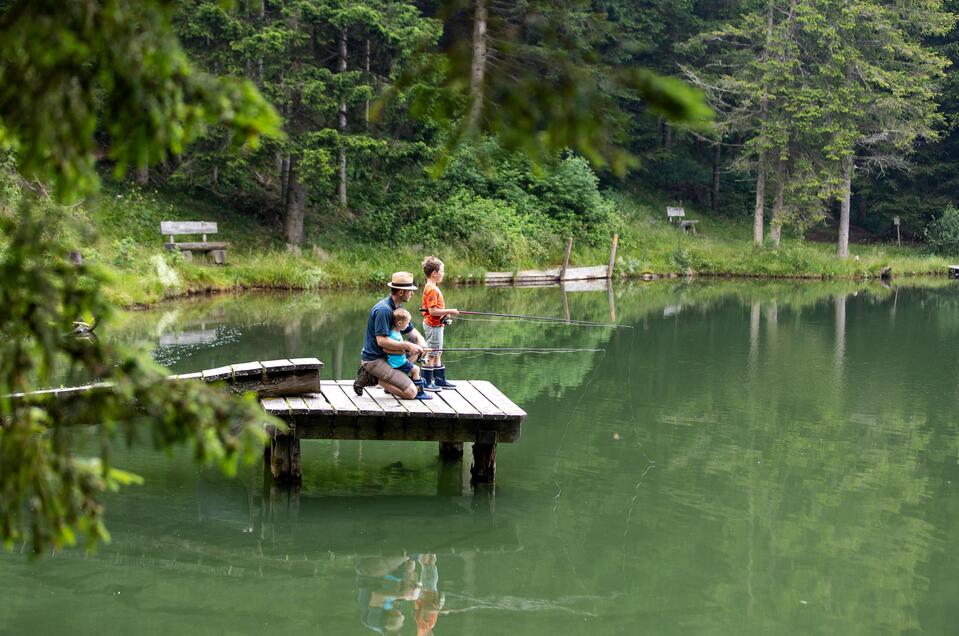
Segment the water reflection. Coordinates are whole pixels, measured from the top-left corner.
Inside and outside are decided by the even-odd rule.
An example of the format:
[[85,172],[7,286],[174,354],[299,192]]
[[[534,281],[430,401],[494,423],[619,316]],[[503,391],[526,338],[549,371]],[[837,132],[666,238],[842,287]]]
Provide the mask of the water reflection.
[[[490,378],[530,413],[521,442],[499,447],[496,490],[469,491],[466,462],[440,463],[435,444],[304,441],[304,485],[298,490],[276,488],[255,468],[232,480],[206,473],[199,476],[186,453],[171,462],[150,450],[117,450],[115,464],[144,474],[147,485],[111,497],[106,506],[114,543],[92,558],[68,551],[31,570],[8,558],[0,582],[6,605],[0,631],[27,633],[38,613],[55,609],[98,626],[106,614],[114,631],[130,631],[148,615],[176,631],[241,632],[261,630],[358,634],[390,629],[403,617],[400,630],[459,634],[780,633],[950,633],[959,619],[955,598],[959,591],[959,432],[959,289],[934,282],[917,288],[846,283],[705,283],[616,287],[616,317],[634,330],[579,329],[517,323],[456,322],[447,337],[458,346],[569,346],[606,348],[606,354],[553,357],[460,356],[458,377]],[[183,304],[163,332],[174,332],[220,306],[224,318],[213,344],[161,346],[181,372],[252,359],[313,355],[327,362],[324,377],[348,375],[354,368],[364,319],[375,293],[229,298]],[[610,316],[609,291],[579,292],[558,289],[482,290],[451,288],[458,306],[604,322]],[[109,335],[158,343],[157,314],[136,313]],[[130,610],[91,596],[121,580]]]

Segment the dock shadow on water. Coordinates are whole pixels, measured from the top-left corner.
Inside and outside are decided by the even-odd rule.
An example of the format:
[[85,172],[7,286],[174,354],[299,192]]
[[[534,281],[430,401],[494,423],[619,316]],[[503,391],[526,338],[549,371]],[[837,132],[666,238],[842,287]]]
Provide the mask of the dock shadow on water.
[[[106,502],[113,542],[92,555],[69,549],[30,563],[18,552],[2,555],[0,633],[47,633],[69,624],[72,633],[182,633],[606,634],[951,632],[959,620],[955,598],[959,588],[959,443],[956,380],[959,376],[959,287],[941,280],[907,286],[847,283],[666,282],[599,289],[449,289],[449,305],[485,312],[624,324],[632,330],[492,318],[455,321],[446,334],[449,347],[561,347],[602,351],[517,356],[468,351],[444,356],[448,377],[489,380],[529,413],[519,442],[498,447],[496,484],[471,488],[469,444],[462,461],[441,461],[436,443],[303,439],[303,483],[296,487],[275,485],[259,463],[231,478],[197,469],[188,454],[116,448],[113,463],[143,475],[146,484],[110,495]],[[356,368],[367,312],[377,293],[221,296],[127,314],[100,337],[151,343],[156,358],[181,373],[247,361],[309,356],[324,361],[323,379],[350,379]]]

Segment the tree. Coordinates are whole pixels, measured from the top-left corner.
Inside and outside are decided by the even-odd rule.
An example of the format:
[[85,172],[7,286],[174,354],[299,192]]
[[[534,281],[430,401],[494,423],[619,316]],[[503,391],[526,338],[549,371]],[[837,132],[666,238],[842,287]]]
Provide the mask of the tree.
[[946,34],[955,25],[955,16],[945,11],[941,0],[918,3],[902,3],[875,1],[850,4],[836,0],[820,3],[823,18],[815,40],[809,43],[812,54],[826,71],[827,84],[833,91],[832,99],[822,105],[828,119],[830,143],[825,147],[829,157],[841,163],[841,207],[837,253],[840,258],[848,257],[849,225],[853,177],[856,168],[881,171],[902,165],[918,139],[936,139],[942,119],[936,108],[937,86],[948,60],[923,42],[924,37]]
[[[438,15],[444,22],[445,33],[439,54],[425,54],[406,72],[396,88],[413,89],[413,114],[430,118],[450,130],[438,168],[442,169],[455,146],[490,134],[506,149],[525,154],[539,164],[550,162],[564,149],[574,149],[597,167],[608,167],[622,175],[636,160],[617,140],[621,138],[616,130],[624,115],[616,96],[627,92],[652,112],[672,120],[703,124],[712,116],[700,93],[678,80],[637,66],[625,57],[602,59],[596,52],[617,28],[587,0],[559,3],[538,0],[510,5],[489,4],[486,0],[446,0],[438,3]],[[424,86],[418,78],[433,77],[437,68],[443,74],[440,87]]]
[[[33,550],[74,543],[81,532],[90,546],[107,537],[99,495],[138,478],[109,465],[109,441],[122,434],[132,443],[148,439],[161,448],[178,443],[191,443],[198,461],[232,469],[240,458],[252,458],[265,437],[257,425],[264,417],[253,401],[231,399],[203,386],[169,383],[163,370],[139,352],[109,347],[93,339],[72,337],[73,320],[93,316],[102,324],[112,312],[99,290],[105,273],[68,264],[64,242],[65,215],[49,198],[24,193],[20,176],[3,173],[5,201],[0,201],[0,352],[0,538],[7,547],[15,541],[29,542]],[[170,5],[159,0],[80,0],[66,4],[40,1],[2,3],[0,17],[0,140],[12,149],[23,175],[39,180],[41,191],[50,183],[59,200],[71,200],[94,189],[99,180],[93,164],[101,151],[115,161],[120,171],[131,165],[142,167],[180,150],[209,123],[224,123],[238,140],[253,142],[262,134],[278,134],[276,114],[249,82],[219,79],[194,70],[170,29]],[[68,370],[68,379],[99,384],[78,400],[59,400],[52,392],[14,396],[52,383],[54,369]],[[76,456],[77,437],[92,423],[101,450],[98,458]]]
[[[393,0],[347,2],[340,0],[300,0],[290,3],[264,2],[230,13],[213,0],[181,0],[175,24],[188,49],[205,68],[240,76],[252,74],[263,92],[277,105],[285,119],[286,142],[265,146],[261,152],[231,159],[219,140],[220,132],[212,132],[201,164],[232,165],[228,188],[248,196],[254,191],[261,207],[280,210],[287,244],[299,247],[305,239],[304,222],[309,205],[346,209],[352,207],[349,192],[350,171],[366,170],[371,157],[388,153],[395,142],[394,130],[376,126],[370,119],[370,101],[389,86],[408,58],[422,48],[434,45],[439,35],[439,24],[423,17],[413,3]],[[192,183],[207,185],[211,177],[186,164],[181,171]]]

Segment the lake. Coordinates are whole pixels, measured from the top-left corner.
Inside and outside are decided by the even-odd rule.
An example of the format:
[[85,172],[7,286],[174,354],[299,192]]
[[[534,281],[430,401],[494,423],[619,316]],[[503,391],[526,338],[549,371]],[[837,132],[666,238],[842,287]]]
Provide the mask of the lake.
[[[448,288],[448,305],[479,311],[563,317],[629,326],[616,329],[497,319],[457,320],[446,332],[450,347],[570,347],[603,351],[556,354],[447,353],[448,378],[489,379],[529,413],[519,443],[498,446],[496,485],[472,489],[468,483],[469,449],[463,463],[441,464],[435,443],[303,441],[303,485],[297,489],[273,486],[259,461],[232,479],[194,467],[189,452],[117,447],[112,461],[147,481],[107,497],[107,523],[114,540],[91,555],[78,548],[49,554],[34,563],[18,552],[0,554],[0,632],[15,634],[191,633],[358,634],[793,634],[955,633],[959,618],[959,286],[940,280],[888,287],[875,283],[660,282],[597,290]],[[128,313],[98,330],[104,338],[150,346],[156,359],[179,373],[252,360],[314,356],[324,361],[323,378],[353,378],[368,310],[381,294],[366,291],[224,296],[168,304],[154,310]]]

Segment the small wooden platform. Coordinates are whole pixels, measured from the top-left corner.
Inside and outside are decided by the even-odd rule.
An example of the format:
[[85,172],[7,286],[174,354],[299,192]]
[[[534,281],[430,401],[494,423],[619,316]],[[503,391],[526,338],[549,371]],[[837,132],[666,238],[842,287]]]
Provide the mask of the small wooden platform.
[[[496,444],[518,441],[526,413],[488,381],[456,381],[456,389],[432,393],[432,400],[399,400],[377,387],[367,388],[361,396],[355,395],[351,380],[321,381],[322,362],[315,358],[294,358],[233,364],[202,371],[168,376],[169,381],[198,381],[221,384],[229,391],[238,394],[256,392],[264,411],[288,424],[288,431],[268,427],[272,442],[265,452],[272,475],[278,482],[297,483],[301,482],[300,439],[332,439],[422,441],[439,442],[441,457],[457,459],[463,457],[463,443],[473,442],[473,477],[478,482],[494,481]],[[111,383],[98,383],[84,386],[44,390],[9,396],[15,399],[38,400],[88,400],[94,392],[116,390]]]
[[361,396],[354,394],[351,380],[321,381],[320,392],[282,398],[262,398],[261,404],[266,412],[286,422],[291,428],[285,433],[270,429],[273,439],[269,453],[271,471],[276,480],[300,482],[299,439],[331,439],[425,441],[439,442],[441,455],[448,457],[461,456],[463,442],[473,442],[473,475],[477,481],[492,481],[495,476],[495,449],[497,443],[510,443],[518,440],[526,413],[488,381],[456,381],[457,389],[432,393],[432,400],[399,400],[377,387],[367,388]]

